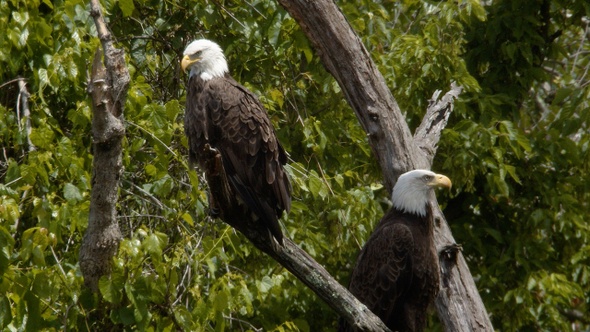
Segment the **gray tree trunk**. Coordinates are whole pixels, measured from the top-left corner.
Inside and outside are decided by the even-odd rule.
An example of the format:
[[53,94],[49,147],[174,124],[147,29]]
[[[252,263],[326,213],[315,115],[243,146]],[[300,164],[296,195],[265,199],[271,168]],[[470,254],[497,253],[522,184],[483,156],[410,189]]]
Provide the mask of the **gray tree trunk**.
[[[385,186],[390,192],[400,174],[412,169],[423,168],[429,169],[432,163],[441,131],[445,127],[455,99],[462,89],[453,85],[450,90],[440,101],[436,100],[440,92],[436,93],[422,122],[413,137],[401,111],[384,80],[363,44],[333,0],[277,0],[299,24],[310,40],[320,57],[325,67],[337,80],[348,102],[353,109],[369,138],[369,142],[383,172]],[[436,218],[435,241],[439,253],[441,269],[441,288],[436,303],[439,318],[444,324],[446,331],[493,331],[492,325],[460,249],[456,244],[442,212],[438,209]]]
[[98,282],[100,277],[110,272],[112,256],[116,253],[121,238],[121,234],[116,217],[116,207],[120,178],[122,170],[122,140],[125,134],[125,130],[123,122],[123,111],[130,77],[124,59],[124,52],[113,47],[110,34],[107,29],[97,0],[91,0],[91,15],[94,19],[99,37],[102,43],[104,52],[104,65],[102,59],[102,52],[98,49],[93,62],[92,75],[88,87],[88,91],[92,99],[93,118],[92,122],[93,156],[92,187],[88,227],[84,235],[79,255],[80,268],[84,277],[85,285],[94,291],[98,291]]

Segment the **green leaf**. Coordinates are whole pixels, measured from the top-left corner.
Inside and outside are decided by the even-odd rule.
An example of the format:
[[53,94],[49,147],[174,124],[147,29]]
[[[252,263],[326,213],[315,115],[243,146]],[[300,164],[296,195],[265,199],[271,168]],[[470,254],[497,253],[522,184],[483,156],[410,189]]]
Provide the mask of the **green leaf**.
[[174,100],[167,102],[165,105],[166,114],[167,118],[172,122],[177,120],[176,119],[178,115],[182,109],[178,101],[179,100]]
[[14,28],[8,31],[7,34],[9,40],[11,41],[14,46],[19,47],[20,34],[20,30],[18,27],[14,27]]
[[557,89],[556,93],[555,91],[555,96],[552,102],[552,105],[554,105],[558,106],[567,98],[571,95],[574,90],[572,88],[568,87],[564,87],[564,88]]
[[154,165],[150,164],[147,164],[145,167],[145,171],[147,175],[154,177],[157,175],[157,169]]
[[124,17],[126,17],[130,16],[133,12],[135,8],[133,1],[134,0],[119,0],[118,5],[119,3],[119,8],[120,8],[122,12]]
[[214,296],[213,307],[215,311],[223,312],[228,306],[229,300],[229,296],[226,290],[224,289],[217,292]]
[[27,45],[27,43],[29,35],[29,30],[26,28],[24,28],[21,32],[18,42],[18,46],[21,48]]
[[4,329],[11,321],[12,319],[12,311],[10,303],[6,295],[2,294],[1,296],[0,294],[0,328]]
[[36,295],[41,298],[51,298],[57,288],[56,286],[55,279],[56,276],[49,272],[49,270],[46,270],[36,275],[33,284],[33,290]]
[[473,13],[477,19],[481,21],[485,21],[486,19],[487,14],[485,9],[479,1],[470,1],[470,7]]
[[151,255],[159,258],[162,254],[162,251],[165,247],[167,243],[167,237],[164,233],[156,232],[158,233],[153,233],[147,236],[147,237],[142,243],[143,248]]
[[164,197],[170,194],[170,193],[174,187],[174,183],[170,177],[170,175],[166,174],[165,176],[158,180],[154,182],[152,187],[150,191],[159,196]]
[[502,235],[498,230],[490,228],[485,228],[485,231],[495,239],[498,243],[502,243],[504,242],[502,236]]
[[273,283],[272,279],[268,276],[264,276],[258,283],[258,288],[262,293],[266,293],[272,288],[273,284]]
[[10,258],[13,248],[15,241],[7,230],[2,226],[0,226],[0,239],[3,244],[0,248],[0,276],[4,275],[9,268],[10,264]]
[[83,199],[82,195],[77,187],[71,183],[66,183],[64,186],[63,193],[64,197],[69,203],[73,203],[74,204],[80,201]]
[[13,11],[12,13],[12,17],[15,22],[19,24],[20,27],[23,27],[29,20],[29,13],[27,12],[23,12]]
[[175,306],[173,309],[174,317],[176,321],[184,330],[194,330],[194,326],[192,317],[190,313],[184,306],[180,305],[179,306]]
[[271,45],[277,47],[278,45],[279,36],[281,31],[281,17],[278,13],[274,15],[276,16],[271,20],[267,30],[267,37]]
[[111,278],[103,276],[99,280],[99,289],[101,294],[105,300],[113,304],[117,304],[121,302],[123,294],[124,284],[124,279],[120,276],[111,275]]
[[504,164],[503,166],[506,171],[511,177],[513,180],[519,184],[523,184],[522,183],[516,172],[516,167],[515,167],[511,165]]
[[310,191],[314,197],[318,197],[322,185],[321,181],[317,176],[317,174],[311,174],[309,178],[308,185],[308,187]]
[[284,103],[284,96],[282,92],[280,90],[276,89],[272,89],[269,93],[270,98],[274,101],[279,105],[279,108],[282,108]]
[[53,9],[54,8],[52,2],[51,4],[51,0],[42,0],[42,3],[46,5],[51,9]]
[[119,320],[120,318],[121,323],[128,326],[133,324],[137,321],[135,321],[134,311],[132,308],[128,307],[123,307],[118,310]]
[[40,68],[38,71],[39,86],[39,90],[41,90],[46,86],[51,86],[51,82],[50,82],[48,74],[47,69],[43,68]]
[[20,169],[18,163],[11,159],[9,159],[8,162],[8,166],[4,180],[5,182],[3,183],[9,183],[15,180],[20,177]]
[[31,291],[27,291],[24,296],[24,300],[26,304],[27,314],[33,317],[37,317],[40,319],[27,319],[25,331],[37,331],[41,330],[41,324],[45,320],[41,318],[41,303],[40,299],[36,294]]

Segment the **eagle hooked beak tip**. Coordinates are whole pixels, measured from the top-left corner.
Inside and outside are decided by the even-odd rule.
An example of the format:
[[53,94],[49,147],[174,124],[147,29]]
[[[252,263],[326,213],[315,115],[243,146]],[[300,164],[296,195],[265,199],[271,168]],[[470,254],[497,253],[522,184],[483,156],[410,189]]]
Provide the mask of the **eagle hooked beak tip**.
[[197,62],[201,59],[200,58],[192,59],[191,58],[189,55],[186,55],[182,58],[181,63],[181,67],[184,72],[186,72],[188,67]]
[[436,174],[435,177],[431,183],[431,186],[436,187],[442,187],[446,188],[451,189],[452,185],[452,183],[450,179],[446,176],[441,174]]

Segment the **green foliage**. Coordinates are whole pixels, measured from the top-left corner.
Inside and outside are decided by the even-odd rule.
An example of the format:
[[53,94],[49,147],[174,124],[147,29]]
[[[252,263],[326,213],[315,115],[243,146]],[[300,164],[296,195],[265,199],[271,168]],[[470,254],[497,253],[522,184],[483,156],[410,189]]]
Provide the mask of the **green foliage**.
[[[178,70],[179,55],[191,39],[205,37],[218,41],[226,52],[233,76],[260,96],[290,157],[289,171],[294,189],[292,212],[282,220],[285,232],[345,285],[358,251],[390,202],[363,132],[332,77],[328,75],[295,21],[275,1],[213,2],[108,0],[102,3],[116,44],[125,50],[132,77],[125,111],[126,133],[118,214],[124,235],[110,275],[99,280],[99,294],[91,294],[83,285],[77,254],[88,220],[92,164],[91,105],[85,89],[91,60],[99,44],[87,2],[79,0],[55,1],[0,0],[0,251],[0,330],[180,330],[203,331],[257,330],[280,331],[331,331],[338,317],[305,286],[225,224],[206,217],[207,197],[203,177],[189,169],[182,123],[186,77]],[[418,125],[433,92],[456,82],[466,89],[441,140],[434,168],[452,177],[455,186],[450,197],[439,197],[456,238],[460,242],[495,327],[500,330],[588,330],[588,322],[576,320],[567,312],[587,312],[590,305],[590,229],[587,218],[590,187],[588,147],[589,104],[587,22],[590,9],[584,1],[495,1],[482,8],[481,1],[430,2],[350,1],[338,2],[379,67],[413,129]],[[32,130],[28,137],[17,105],[19,76],[27,83]],[[28,138],[36,149],[29,151]]]
[[[463,245],[475,272],[480,278],[479,287],[489,311],[493,312],[494,327],[504,330],[570,330],[573,322],[581,330],[588,322],[577,322],[564,313],[571,309],[586,313],[589,303],[589,283],[580,272],[586,270],[572,257],[581,257],[580,251],[588,242],[587,210],[589,179],[585,171],[588,167],[587,149],[588,99],[590,93],[584,80],[584,72],[588,67],[589,62],[578,57],[589,49],[584,40],[585,29],[580,20],[590,9],[575,5],[566,17],[564,5],[558,2],[508,2],[500,1],[488,7],[488,20],[470,25],[467,31],[468,49],[465,58],[470,69],[482,88],[482,93],[470,96],[467,105],[473,112],[447,129],[441,142],[440,163],[456,179],[461,191],[448,204],[447,214],[456,237],[470,238]],[[562,68],[559,62],[571,63]],[[504,310],[507,306],[516,310]]]

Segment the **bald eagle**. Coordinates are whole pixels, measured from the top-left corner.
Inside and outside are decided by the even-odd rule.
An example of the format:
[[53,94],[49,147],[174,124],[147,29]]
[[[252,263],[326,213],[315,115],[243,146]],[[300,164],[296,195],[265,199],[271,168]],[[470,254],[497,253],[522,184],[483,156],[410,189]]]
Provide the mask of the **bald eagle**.
[[230,76],[226,59],[219,45],[209,40],[202,39],[191,42],[186,48],[181,63],[182,70],[189,72],[184,125],[189,147],[189,161],[198,165],[205,173],[209,188],[209,210],[212,215],[219,217],[242,232],[247,231],[249,227],[260,227],[282,244],[283,236],[278,220],[284,211],[289,211],[291,202],[291,188],[287,174],[283,167],[287,161],[287,155],[278,140],[274,129],[263,106],[255,95],[237,82]]
[[[439,265],[433,239],[433,222],[432,207],[429,203],[436,187],[451,187],[451,182],[448,177],[425,170],[414,170],[400,175],[392,193],[392,207],[381,220],[361,251],[352,274],[349,290],[393,331],[423,331],[426,324],[426,311],[437,295],[439,288]],[[353,331],[352,327],[341,318],[339,331]]]

